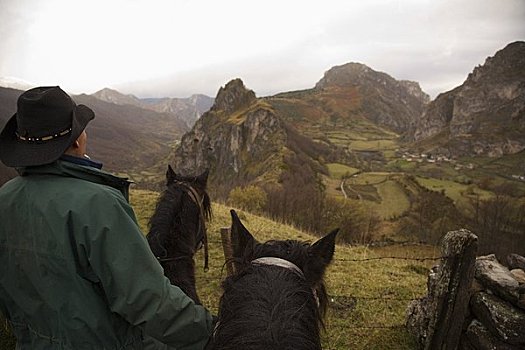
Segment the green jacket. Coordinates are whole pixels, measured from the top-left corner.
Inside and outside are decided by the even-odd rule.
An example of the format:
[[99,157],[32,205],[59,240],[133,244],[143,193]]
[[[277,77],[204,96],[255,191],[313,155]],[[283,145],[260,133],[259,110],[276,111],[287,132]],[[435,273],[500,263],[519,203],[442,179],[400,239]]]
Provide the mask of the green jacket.
[[151,336],[177,349],[203,349],[212,330],[212,317],[204,308],[197,305],[177,287],[170,285],[137,225],[134,213],[127,201],[128,182],[96,169],[58,160],[53,164],[22,169],[21,175],[0,187],[0,310],[8,319],[17,338],[19,349],[142,349],[144,336]]

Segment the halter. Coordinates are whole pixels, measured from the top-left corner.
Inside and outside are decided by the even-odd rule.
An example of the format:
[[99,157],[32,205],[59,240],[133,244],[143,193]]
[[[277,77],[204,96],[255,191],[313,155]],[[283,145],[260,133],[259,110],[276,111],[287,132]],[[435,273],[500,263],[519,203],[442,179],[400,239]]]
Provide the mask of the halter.
[[[275,257],[262,257],[256,259],[252,261],[252,264],[258,265],[275,266],[279,267],[284,268],[292,272],[296,275],[300,277],[301,279],[306,281],[306,278],[302,270],[298,266],[287,260]],[[313,287],[312,292],[318,308],[320,306],[320,301],[318,297],[317,292]]]
[[[200,196],[196,190],[190,185],[186,183],[179,181],[175,181],[175,184],[179,185],[187,190],[186,192],[192,201],[198,206],[199,210],[199,221],[197,231],[197,233],[203,232],[203,238],[197,243],[200,244],[201,242],[204,247],[204,269],[205,273],[209,269],[208,262],[209,258],[208,247],[207,232],[206,227],[204,224],[205,220],[204,215],[204,209],[203,202],[204,198]],[[191,256],[183,256],[179,257],[156,257],[159,262],[171,262],[181,260],[190,259],[194,258]],[[198,244],[196,249],[200,248]]]
[[301,278],[301,279],[306,280],[306,279],[303,272],[302,271],[298,266],[287,260],[275,257],[262,257],[252,261],[253,264],[256,264],[272,266],[277,266],[285,268],[293,272]]

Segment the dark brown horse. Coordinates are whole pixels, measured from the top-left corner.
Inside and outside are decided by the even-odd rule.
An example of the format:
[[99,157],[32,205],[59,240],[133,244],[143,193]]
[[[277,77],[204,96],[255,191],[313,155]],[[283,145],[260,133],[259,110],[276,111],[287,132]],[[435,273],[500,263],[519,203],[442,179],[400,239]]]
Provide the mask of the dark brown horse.
[[232,210],[232,237],[236,267],[235,274],[227,278],[223,284],[224,293],[220,300],[218,322],[207,349],[282,350],[321,350],[320,333],[328,300],[323,280],[324,271],[331,261],[334,253],[337,229],[311,245],[307,243],[293,240],[257,242],[240,221],[235,211]]
[[152,251],[162,265],[165,274],[173,284],[180,288],[199,305],[200,301],[196,291],[194,265],[193,256],[200,247],[204,245],[205,255],[205,268],[207,268],[207,245],[206,222],[211,216],[211,206],[210,199],[206,191],[208,170],[198,176],[181,176],[176,174],[169,165],[166,175],[167,186],[157,203],[155,211],[150,220],[147,239]]

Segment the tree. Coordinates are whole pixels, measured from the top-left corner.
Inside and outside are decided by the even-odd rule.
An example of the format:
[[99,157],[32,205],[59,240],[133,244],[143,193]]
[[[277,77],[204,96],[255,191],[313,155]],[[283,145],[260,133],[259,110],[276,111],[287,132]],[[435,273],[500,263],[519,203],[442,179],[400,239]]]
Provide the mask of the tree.
[[401,220],[401,230],[408,235],[415,237],[419,240],[430,243],[437,243],[446,232],[450,230],[457,229],[461,226],[462,218],[459,212],[450,198],[446,196],[444,192],[437,192],[422,188],[415,197],[408,215]]
[[469,221],[469,228],[478,235],[480,242],[480,251],[484,253],[496,253],[502,257],[510,253],[517,253],[522,254],[525,250],[525,200],[522,198],[514,198],[504,191],[500,191],[495,193],[494,197],[482,201],[479,197],[473,200],[474,213]]
[[235,187],[230,193],[228,197],[228,203],[232,205],[253,213],[261,213],[267,204],[267,195],[265,191],[258,187],[254,185],[250,185],[245,187]]
[[372,233],[376,231],[381,221],[379,217],[374,211],[359,203],[353,201],[327,197],[324,200],[322,222],[322,230],[326,232],[336,227],[340,229],[338,239],[348,243],[355,243],[364,244],[369,243],[372,239]]

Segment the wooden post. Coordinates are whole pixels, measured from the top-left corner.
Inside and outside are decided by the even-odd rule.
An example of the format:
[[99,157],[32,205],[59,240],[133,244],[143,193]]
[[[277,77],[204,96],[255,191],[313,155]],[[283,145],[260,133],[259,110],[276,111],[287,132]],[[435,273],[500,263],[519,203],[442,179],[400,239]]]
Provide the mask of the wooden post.
[[228,276],[234,275],[235,271],[233,259],[233,252],[231,238],[230,227],[222,227],[220,230],[221,237],[226,266]]
[[443,240],[441,251],[443,258],[440,266],[434,269],[429,276],[428,289],[428,296],[411,304],[408,310],[407,328],[416,336],[423,350],[456,350],[459,345],[462,330],[468,310],[470,295],[470,290],[474,277],[475,263],[477,251],[477,236],[467,230],[458,230],[447,233]]

